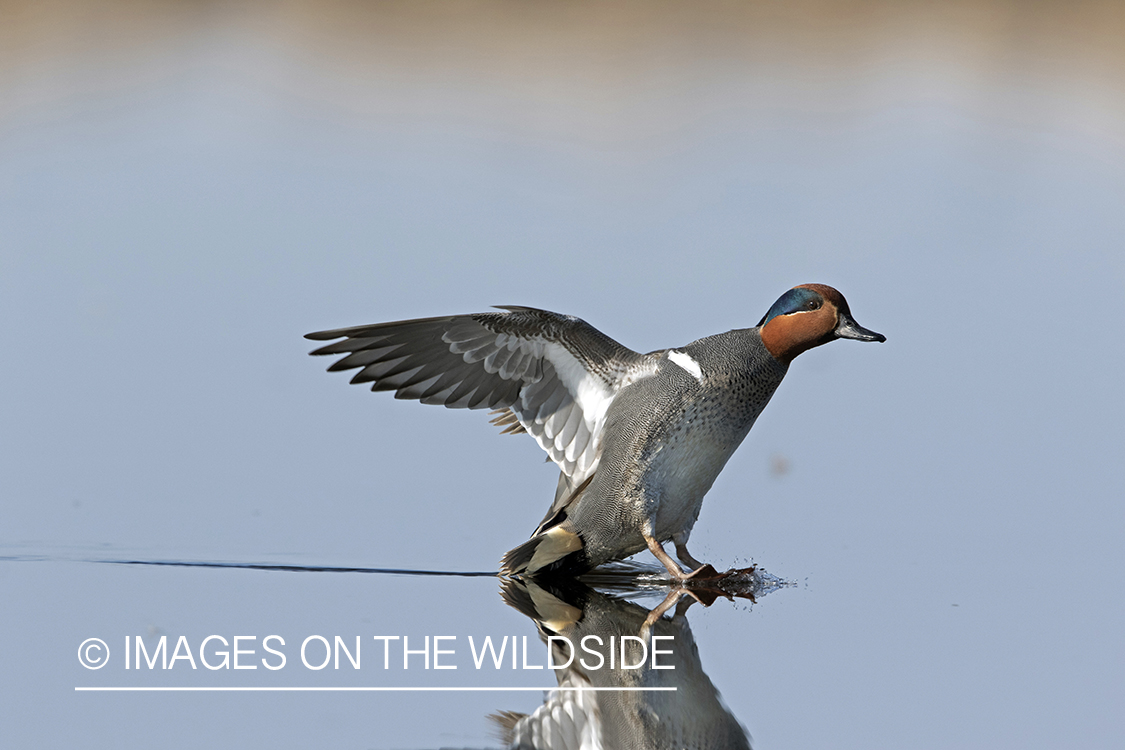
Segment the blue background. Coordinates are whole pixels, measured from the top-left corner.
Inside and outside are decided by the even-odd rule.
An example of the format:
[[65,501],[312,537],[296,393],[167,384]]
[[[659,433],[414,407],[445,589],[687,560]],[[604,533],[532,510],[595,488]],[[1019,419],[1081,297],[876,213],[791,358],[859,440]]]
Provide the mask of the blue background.
[[523,304],[577,315],[640,352],[755,323],[783,291],[802,282],[830,283],[846,295],[858,322],[889,337],[883,346],[841,342],[804,354],[710,493],[693,536],[693,554],[720,567],[753,562],[797,584],[750,605],[725,602],[689,614],[704,667],[758,747],[1054,748],[1115,746],[1123,736],[1125,461],[1121,315],[1125,278],[1125,14],[1116,3],[349,3],[288,3],[7,3],[0,11],[0,550],[0,737],[3,747],[260,745],[358,747],[496,746],[486,714],[538,706],[539,694],[75,694],[75,685],[550,684],[549,674],[452,672],[303,672],[268,673],[125,673],[116,650],[107,669],[90,673],[74,661],[77,644],[95,635],[120,650],[124,636],[286,635],[451,635],[536,636],[530,622],[500,601],[495,581],[96,565],[83,560],[130,558],[487,571],[533,529],[553,495],[556,472],[528,438],[499,436],[480,412],[453,412],[366,393],[306,356],[309,330]]

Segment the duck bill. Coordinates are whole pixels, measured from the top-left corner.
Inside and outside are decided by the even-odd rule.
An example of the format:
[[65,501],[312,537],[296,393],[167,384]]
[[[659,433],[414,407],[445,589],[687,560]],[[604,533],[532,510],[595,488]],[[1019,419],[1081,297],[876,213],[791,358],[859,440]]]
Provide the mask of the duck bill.
[[886,342],[886,337],[881,334],[862,327],[858,324],[848,315],[842,314],[835,330],[836,337],[868,342]]

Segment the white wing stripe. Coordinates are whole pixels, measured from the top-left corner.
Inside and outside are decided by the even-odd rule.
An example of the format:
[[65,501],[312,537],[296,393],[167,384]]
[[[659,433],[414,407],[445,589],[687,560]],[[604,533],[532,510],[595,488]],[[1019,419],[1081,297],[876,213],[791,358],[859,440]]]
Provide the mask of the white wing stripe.
[[668,356],[669,360],[693,376],[698,381],[702,382],[703,377],[700,365],[689,355],[684,352],[673,350],[668,350]]
[[614,395],[613,391],[605,381],[589,372],[571,353],[559,344],[547,344],[546,357],[554,366],[559,378],[574,397],[583,413],[587,426],[594,434],[598,434],[606,413]]

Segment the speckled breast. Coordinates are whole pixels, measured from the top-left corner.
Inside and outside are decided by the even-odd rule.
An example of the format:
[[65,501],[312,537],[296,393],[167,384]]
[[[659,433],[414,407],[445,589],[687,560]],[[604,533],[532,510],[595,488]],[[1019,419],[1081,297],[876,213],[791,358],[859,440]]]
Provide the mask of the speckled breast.
[[657,496],[656,534],[659,539],[690,530],[698,516],[703,498],[727,462],[744,439],[772,396],[784,373],[771,367],[764,373],[756,367],[733,373],[712,373],[702,385],[701,392],[687,407],[678,421],[668,432],[662,445],[652,456],[646,475],[647,494]]

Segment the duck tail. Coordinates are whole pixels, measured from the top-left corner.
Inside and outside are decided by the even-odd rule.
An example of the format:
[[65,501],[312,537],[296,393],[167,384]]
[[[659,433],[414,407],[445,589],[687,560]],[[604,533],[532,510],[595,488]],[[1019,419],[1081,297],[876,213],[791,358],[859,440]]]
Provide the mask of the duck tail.
[[553,572],[563,567],[585,567],[578,558],[583,558],[584,543],[579,535],[560,526],[554,526],[548,530],[537,534],[505,555],[501,562],[500,573],[505,576],[531,576]]

